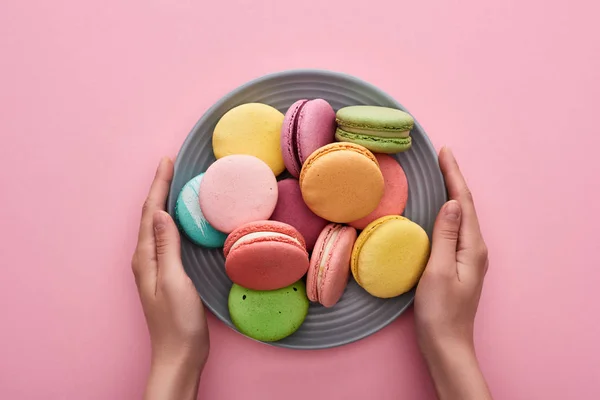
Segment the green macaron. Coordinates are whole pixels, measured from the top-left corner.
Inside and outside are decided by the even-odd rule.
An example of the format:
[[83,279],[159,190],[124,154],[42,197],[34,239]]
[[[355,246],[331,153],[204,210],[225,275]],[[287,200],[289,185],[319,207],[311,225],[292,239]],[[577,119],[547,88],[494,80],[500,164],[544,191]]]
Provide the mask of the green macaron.
[[391,154],[408,150],[411,146],[410,130],[414,128],[414,120],[410,114],[397,109],[375,106],[349,106],[339,110],[336,115],[337,124],[336,137],[337,141],[349,142],[361,145],[374,152]]
[[291,285],[280,289],[269,291],[258,291],[247,289],[236,284],[232,286],[228,301],[228,306],[232,322],[240,332],[256,340],[267,342],[278,341],[294,333],[304,321],[308,312],[309,303],[306,293],[306,288],[303,281],[299,281]]

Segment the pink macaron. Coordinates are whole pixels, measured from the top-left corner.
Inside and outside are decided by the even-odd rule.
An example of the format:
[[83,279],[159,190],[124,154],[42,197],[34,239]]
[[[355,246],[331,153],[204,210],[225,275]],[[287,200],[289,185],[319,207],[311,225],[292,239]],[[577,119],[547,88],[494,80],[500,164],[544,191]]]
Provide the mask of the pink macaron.
[[312,251],[319,235],[328,222],[322,218],[313,213],[304,202],[299,185],[299,181],[293,178],[288,178],[278,182],[278,201],[270,220],[279,221],[291,225],[301,233],[305,240],[307,250]]
[[304,99],[296,102],[289,108],[285,115],[281,135],[281,145],[284,162],[287,170],[295,177],[299,177],[302,166],[305,160],[317,149],[331,143],[335,140],[336,123],[334,110],[328,102],[322,99],[308,100]]
[[248,289],[257,290],[276,290],[287,286],[299,280],[306,274],[309,264],[309,260],[303,237],[296,229],[287,224],[275,221],[255,221],[239,227],[229,235],[224,245],[225,265],[226,273],[233,282]]
[[363,229],[371,222],[381,217],[389,215],[401,215],[404,211],[408,197],[408,185],[407,178],[401,166],[395,158],[386,154],[374,154],[377,160],[384,179],[384,193],[376,209],[366,216],[358,220],[348,223],[356,229]]
[[213,163],[206,171],[200,185],[199,194],[199,203],[205,217],[214,228],[228,234],[238,227],[249,222],[268,219],[271,215],[277,203],[278,191],[276,178],[268,165],[256,157],[248,155],[231,155],[222,158]]
[[343,294],[348,282],[350,270],[350,262],[353,246],[357,237],[357,231],[352,227],[339,224],[331,223],[325,227],[318,239],[310,261],[310,264],[307,276],[307,295],[309,299],[314,302],[318,302],[326,307],[331,307],[337,303]]

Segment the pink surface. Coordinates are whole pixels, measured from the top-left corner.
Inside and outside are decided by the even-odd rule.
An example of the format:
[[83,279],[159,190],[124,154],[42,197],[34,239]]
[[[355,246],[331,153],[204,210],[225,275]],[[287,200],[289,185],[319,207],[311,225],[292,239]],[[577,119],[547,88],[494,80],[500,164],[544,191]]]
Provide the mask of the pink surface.
[[[191,1],[5,0],[0,7],[0,131],[3,139],[0,148],[0,266],[0,399],[131,399],[141,397],[149,359],[148,336],[129,263],[135,245],[140,208],[161,155],[174,155],[199,116],[225,92],[263,73],[298,67],[318,67],[348,72],[376,84],[405,104],[423,125],[437,147],[448,143],[453,149],[472,188],[489,248],[491,263],[476,324],[476,343],[482,365],[496,399],[600,399],[600,356],[598,206],[600,158],[597,111],[600,94],[600,33],[598,1],[586,0],[565,3],[537,0],[475,1],[400,1],[360,2],[307,0],[303,2]],[[329,351],[297,352],[260,345],[238,335],[210,317],[212,353],[200,386],[200,398],[212,400],[282,398],[291,400],[307,398],[300,386],[307,382],[320,399],[434,399],[432,388],[416,346],[411,310],[383,331],[358,343]],[[361,29],[348,29],[348,22],[360,18]]]
[[396,159],[389,155],[385,154],[375,154],[381,171],[384,178],[385,187],[383,196],[377,208],[368,215],[358,220],[348,223],[357,229],[364,229],[368,224],[381,217],[388,215],[401,215],[404,211],[408,197],[408,183],[404,171]]
[[240,226],[253,221],[268,219],[274,210],[277,202],[278,193],[276,178],[268,165],[258,158],[248,155],[231,155],[219,159],[208,167],[200,184],[199,195],[199,202],[203,213],[208,222],[216,229],[222,232],[229,233]]

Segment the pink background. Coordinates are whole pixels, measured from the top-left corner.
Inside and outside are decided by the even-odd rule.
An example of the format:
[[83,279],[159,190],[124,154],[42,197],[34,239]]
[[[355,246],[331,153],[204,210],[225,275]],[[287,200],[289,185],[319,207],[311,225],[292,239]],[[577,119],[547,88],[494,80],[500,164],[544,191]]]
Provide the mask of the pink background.
[[[497,399],[600,399],[600,258],[598,248],[600,50],[599,7],[595,1],[504,0],[500,1],[323,1],[230,1],[4,0],[0,6],[0,228],[0,399],[132,399],[141,396],[149,360],[149,342],[129,263],[135,240],[140,208],[160,156],[174,156],[193,124],[211,104],[234,87],[265,73],[300,67],[326,68],[353,74],[379,86],[404,103],[425,127],[436,147],[452,146],[472,187],[492,260],[476,325],[477,347],[483,369]],[[200,387],[200,398],[209,399],[433,399],[434,393],[416,346],[411,310],[381,332],[358,343],[329,351],[295,352],[254,344],[210,317],[212,354]]]

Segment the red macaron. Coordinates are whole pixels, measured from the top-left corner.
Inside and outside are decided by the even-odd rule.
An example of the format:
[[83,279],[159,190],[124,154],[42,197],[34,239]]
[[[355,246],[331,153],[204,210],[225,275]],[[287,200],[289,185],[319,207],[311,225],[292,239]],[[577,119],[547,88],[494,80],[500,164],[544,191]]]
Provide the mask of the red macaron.
[[307,297],[314,302],[318,302],[326,307],[331,307],[337,303],[343,294],[348,282],[350,270],[350,262],[353,246],[357,237],[357,232],[353,227],[332,223],[324,228],[317,241],[311,258],[307,278]]
[[381,217],[389,215],[402,215],[405,209],[408,198],[408,185],[407,178],[402,167],[394,157],[386,154],[374,154],[379,164],[380,169],[384,179],[384,192],[379,204],[376,209],[366,216],[358,220],[353,221],[348,224],[355,228],[362,230],[371,222]]
[[244,225],[234,230],[228,237],[224,245],[225,265],[226,273],[233,282],[248,289],[259,290],[274,290],[285,287],[301,279],[307,272],[309,261],[304,238],[295,228],[285,223],[274,221],[256,221]]

